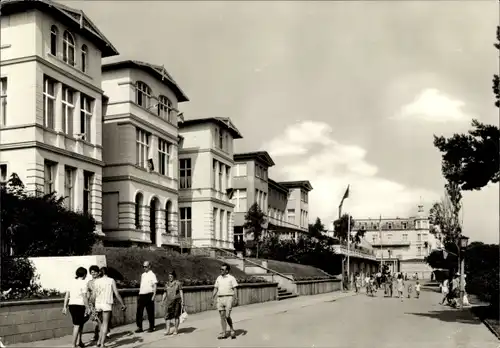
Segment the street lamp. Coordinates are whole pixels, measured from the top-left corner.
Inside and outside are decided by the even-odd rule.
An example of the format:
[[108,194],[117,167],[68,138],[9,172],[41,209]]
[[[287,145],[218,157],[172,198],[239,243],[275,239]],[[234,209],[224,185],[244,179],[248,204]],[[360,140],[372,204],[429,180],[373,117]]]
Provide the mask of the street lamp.
[[460,308],[463,309],[463,301],[465,293],[465,283],[464,279],[465,267],[465,260],[464,253],[468,245],[468,243],[469,237],[461,235],[460,234],[458,242],[460,251],[459,250],[460,260]]

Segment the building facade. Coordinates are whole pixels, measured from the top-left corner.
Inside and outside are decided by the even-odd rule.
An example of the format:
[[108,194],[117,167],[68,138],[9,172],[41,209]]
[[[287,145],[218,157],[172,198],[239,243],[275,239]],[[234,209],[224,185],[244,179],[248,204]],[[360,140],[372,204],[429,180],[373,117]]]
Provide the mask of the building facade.
[[299,230],[308,231],[309,219],[309,215],[308,194],[313,189],[309,181],[288,181],[286,182],[280,182],[281,185],[289,190],[289,194],[287,203],[286,220],[299,228]]
[[102,155],[102,127],[103,93],[101,89],[101,58],[114,56],[119,53],[83,12],[54,2],[38,0],[32,1],[15,1],[1,2],[0,103],[0,168],[1,180],[5,180],[13,173],[17,173],[29,191],[42,194],[54,193],[65,198],[65,204],[69,209],[90,212],[97,221],[96,232],[100,234],[102,227],[101,190],[103,160]]
[[182,138],[179,154],[179,232],[188,247],[216,247],[228,250],[234,250],[233,237],[234,205],[231,200],[232,184],[232,173],[234,164],[233,155],[233,143],[236,138],[241,140],[242,136],[229,118],[207,118],[186,120],[179,124],[179,131]]
[[377,259],[380,263],[388,265],[391,272],[399,272],[411,276],[416,273],[421,278],[430,278],[432,268],[425,261],[425,257],[428,256],[433,249],[440,247],[440,243],[434,234],[430,233],[430,224],[428,216],[424,213],[423,206],[419,204],[416,216],[406,218],[356,219],[353,231],[354,233],[361,229],[366,230],[364,239],[372,245]]
[[178,85],[163,67],[143,62],[127,60],[103,65],[103,89],[109,99],[103,126],[103,154],[105,165],[103,176],[103,203],[105,240],[113,243],[122,242],[144,243],[159,246],[179,246],[178,225],[178,142],[179,138],[178,125],[178,103],[189,101],[187,97]]

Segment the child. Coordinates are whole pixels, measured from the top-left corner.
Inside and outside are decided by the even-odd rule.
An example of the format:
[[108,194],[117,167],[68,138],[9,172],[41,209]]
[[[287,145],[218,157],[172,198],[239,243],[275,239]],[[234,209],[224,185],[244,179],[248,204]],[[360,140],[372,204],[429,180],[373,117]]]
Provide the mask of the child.
[[407,293],[408,291],[408,298],[411,298],[411,296],[413,288],[412,284],[410,284],[412,283],[408,284]]
[[420,293],[420,288],[421,286],[418,280],[416,283],[415,289],[416,291],[416,297],[418,300]]

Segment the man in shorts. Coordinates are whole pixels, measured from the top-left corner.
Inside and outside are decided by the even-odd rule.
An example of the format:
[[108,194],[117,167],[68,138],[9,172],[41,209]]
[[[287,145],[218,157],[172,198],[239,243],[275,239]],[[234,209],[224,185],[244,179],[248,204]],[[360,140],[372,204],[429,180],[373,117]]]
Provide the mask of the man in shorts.
[[230,337],[235,340],[236,334],[234,330],[231,314],[232,307],[237,305],[237,289],[238,284],[235,278],[229,274],[230,268],[229,264],[223,264],[221,267],[221,275],[216,280],[214,287],[213,296],[212,298],[215,303],[216,299],[216,307],[220,314],[221,326],[222,331],[218,337],[218,339],[224,339],[228,338],[227,331],[227,325],[229,325],[230,331]]

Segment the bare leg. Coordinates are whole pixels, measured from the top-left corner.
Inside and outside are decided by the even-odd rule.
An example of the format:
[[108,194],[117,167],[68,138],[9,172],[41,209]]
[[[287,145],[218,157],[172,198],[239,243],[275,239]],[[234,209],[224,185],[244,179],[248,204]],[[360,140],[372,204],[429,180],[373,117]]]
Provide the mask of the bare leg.
[[166,325],[165,329],[165,333],[167,336],[170,332],[171,319],[170,321],[170,319],[166,319],[165,322]]
[[234,332],[234,329],[232,320],[233,319],[229,316],[226,317],[227,324],[228,324],[231,331],[232,332]]
[[174,321],[174,334],[178,334],[178,330],[180,322],[180,319],[179,318],[175,318]]
[[219,310],[220,315],[221,329],[221,333],[222,335],[226,335],[227,327],[226,316],[226,312],[225,310],[221,310],[220,312]]
[[73,326],[72,341],[73,347],[77,347],[78,336],[79,332],[79,325],[75,325]]
[[78,339],[79,337],[78,343],[79,341],[79,346],[83,346],[82,338],[83,330],[83,324],[79,326],[79,333],[78,337],[79,335]]
[[101,326],[101,331],[98,343],[98,347],[103,347],[106,339],[106,335],[108,331],[109,322],[110,316],[110,312],[108,311],[105,312],[104,311],[102,316],[103,320]]

